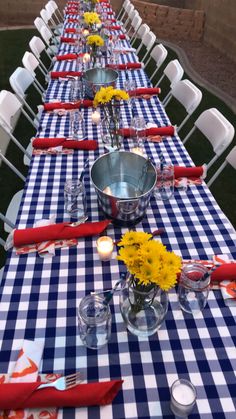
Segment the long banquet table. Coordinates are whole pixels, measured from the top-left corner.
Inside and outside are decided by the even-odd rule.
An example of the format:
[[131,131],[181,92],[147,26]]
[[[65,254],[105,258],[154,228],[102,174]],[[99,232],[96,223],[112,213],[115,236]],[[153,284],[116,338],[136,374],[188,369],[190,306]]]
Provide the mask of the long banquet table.
[[[176,288],[169,293],[169,309],[164,323],[156,334],[146,339],[137,337],[127,332],[119,310],[119,294],[115,294],[111,307],[112,315],[112,335],[107,346],[97,351],[90,350],[83,346],[78,334],[77,311],[79,300],[92,291],[112,288],[126,268],[115,259],[115,251],[111,262],[101,262],[96,251],[96,237],[79,239],[78,246],[56,250],[54,258],[41,258],[35,253],[17,256],[14,251],[9,251],[1,287],[0,320],[0,373],[11,372],[24,339],[44,341],[44,348],[41,373],[54,372],[66,374],[79,370],[83,371],[88,382],[122,378],[124,382],[121,390],[110,406],[60,410],[59,417],[132,419],[141,418],[171,418],[170,403],[170,388],[173,381],[179,377],[190,379],[197,388],[197,405],[190,417],[205,419],[214,417],[231,419],[235,418],[236,386],[235,378],[236,362],[235,338],[236,334],[235,322],[236,308],[225,306],[220,290],[211,290],[206,307],[202,313],[194,317],[181,311],[178,305]],[[214,254],[226,254],[232,259],[236,259],[235,230],[221,210],[204,182],[202,185],[192,185],[185,193],[176,189],[172,198],[167,201],[161,201],[152,196],[145,216],[141,222],[135,226],[135,230],[151,232],[162,226],[166,231],[159,239],[169,248],[186,259],[210,260]],[[17,223],[18,228],[31,227],[36,220],[56,215],[56,222],[68,221],[68,216],[64,211],[63,190],[66,179],[78,177],[88,157],[90,166],[85,172],[84,182],[86,191],[89,221],[104,220],[104,215],[98,205],[96,193],[90,181],[89,170],[95,159],[105,153],[98,127],[91,123],[91,109],[84,109],[88,138],[98,140],[99,148],[95,151],[76,151],[71,155],[50,155],[32,156]],[[166,162],[178,165],[194,165],[178,136],[164,138],[160,143],[145,142],[145,154],[157,163],[161,152]],[[69,136],[69,114],[61,116],[43,111],[37,136],[42,137]],[[170,120],[157,96],[149,100],[136,100],[136,114],[144,116],[145,120],[161,126],[170,125]],[[69,83],[51,79],[47,90],[46,101],[59,100],[65,101],[69,99]],[[137,86],[151,85],[147,76],[142,69],[129,71],[129,77],[135,77]],[[106,233],[117,241],[127,229],[110,224]],[[53,70],[75,70],[75,61],[56,61]],[[130,126],[130,112],[128,106],[122,106],[122,115],[124,126]],[[139,61],[134,52],[120,55],[121,62]],[[74,46],[61,43],[60,53],[73,52]],[[118,86],[122,88],[125,78],[125,72],[120,71]],[[129,151],[129,143],[124,139],[123,148]],[[128,41],[123,41],[123,46],[129,46]]]

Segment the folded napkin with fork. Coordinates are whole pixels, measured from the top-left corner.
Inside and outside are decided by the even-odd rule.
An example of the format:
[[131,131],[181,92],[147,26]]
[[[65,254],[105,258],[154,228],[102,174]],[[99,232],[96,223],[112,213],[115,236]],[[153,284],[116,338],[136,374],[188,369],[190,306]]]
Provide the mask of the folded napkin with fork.
[[74,103],[64,102],[56,102],[44,103],[44,105],[43,106],[45,111],[52,111],[58,109],[65,109],[67,110],[78,109],[82,107],[85,108],[92,107],[93,105],[93,101],[91,100],[81,100],[83,101],[78,101]]
[[33,148],[38,149],[47,149],[53,147],[58,147],[63,146],[61,147],[69,149],[88,150],[95,150],[99,147],[97,141],[93,140],[84,140],[82,141],[72,140],[65,138],[40,138],[38,137],[33,140],[32,144]]
[[76,38],[68,37],[61,36],[60,41],[63,43],[71,43],[73,44],[77,42],[77,39]]
[[136,62],[137,63],[132,63],[130,62],[126,64],[117,64],[119,65],[113,64],[106,64],[107,69],[108,68],[111,68],[120,70],[124,70],[141,69],[142,67],[142,63]]
[[70,60],[74,60],[78,58],[79,57],[83,57],[84,55],[84,53],[78,53],[80,54],[72,53],[68,53],[66,54],[57,55],[56,57],[56,60],[59,61]]
[[57,79],[61,77],[62,78],[67,78],[68,76],[79,77],[82,75],[82,72],[76,71],[53,71],[50,73],[51,79]]
[[196,179],[204,179],[206,176],[206,170],[207,170],[205,165],[203,165],[201,166],[188,167],[182,166],[174,166],[174,175],[175,179],[183,178]]
[[121,30],[121,26],[119,25],[107,25],[109,26],[105,26],[105,29],[112,31],[112,30],[116,31],[114,30]]
[[20,247],[28,244],[39,243],[52,240],[63,240],[82,237],[87,237],[91,236],[98,235],[104,231],[110,223],[110,219],[97,222],[90,222],[84,223],[74,227],[70,226],[68,222],[59,223],[41,227],[21,229],[17,229],[13,231],[13,247]]
[[224,280],[235,281],[236,281],[236,263],[234,262],[228,262],[230,263],[225,263],[219,266],[211,275],[211,282],[215,283],[218,282],[218,283]]
[[157,95],[161,93],[161,89],[159,87],[153,88],[152,88],[143,87],[128,91],[129,96],[131,97],[146,96],[146,95],[149,96]]
[[101,382],[97,382],[85,384],[79,384],[72,388],[65,391],[60,391],[50,387],[38,390],[37,389],[41,383],[40,382],[22,383],[8,383],[0,385],[0,408],[5,410],[12,409],[37,408],[40,407],[76,407],[102,405],[106,405],[111,403],[120,389],[123,381],[121,380],[111,380],[113,381]]
[[[168,126],[166,127],[158,127],[148,128],[145,130],[147,139],[148,140],[152,141],[152,137],[159,136],[174,136],[175,134],[175,127],[173,126]],[[135,135],[135,130],[131,128],[124,128],[120,130],[120,134],[125,138],[127,138],[131,137]]]
[[78,23],[78,19],[76,18],[68,18],[67,21],[69,23]]
[[67,33],[71,33],[76,34],[77,32],[76,28],[65,28],[64,32]]

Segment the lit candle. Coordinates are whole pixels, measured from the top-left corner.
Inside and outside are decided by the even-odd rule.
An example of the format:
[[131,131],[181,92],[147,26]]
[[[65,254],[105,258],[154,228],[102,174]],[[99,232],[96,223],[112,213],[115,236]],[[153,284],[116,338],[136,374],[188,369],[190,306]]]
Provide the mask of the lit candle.
[[85,53],[83,57],[83,63],[85,64],[89,62],[90,60],[90,54],[89,53]]
[[196,392],[195,388],[191,382],[187,380],[183,379],[180,379],[175,381],[172,385],[171,390],[171,409],[173,413],[177,416],[182,417],[187,417],[191,412],[195,404],[196,400]]
[[106,236],[101,236],[97,241],[97,250],[101,261],[107,261],[111,259],[113,250],[113,245],[114,247],[113,241],[110,237]]
[[89,35],[89,31],[86,29],[84,29],[83,32],[83,34],[85,37]]
[[93,123],[97,125],[100,123],[101,116],[99,111],[95,110],[92,114],[91,118]]
[[138,147],[133,147],[131,150],[133,153],[143,156],[143,152],[142,148],[137,146]]

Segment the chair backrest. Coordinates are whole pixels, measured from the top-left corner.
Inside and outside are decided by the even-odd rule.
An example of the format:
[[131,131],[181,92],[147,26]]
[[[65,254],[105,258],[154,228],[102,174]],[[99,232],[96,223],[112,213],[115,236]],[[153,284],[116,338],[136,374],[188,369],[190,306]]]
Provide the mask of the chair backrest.
[[142,19],[138,13],[137,15],[135,15],[132,21],[132,26],[135,32],[137,31],[142,22]]
[[46,25],[48,25],[49,19],[50,21],[50,16],[46,9],[41,9],[40,14],[41,18],[42,18]]
[[138,35],[141,39],[142,40],[146,33],[150,31],[150,27],[146,24],[142,24],[138,30],[137,35],[138,33]]
[[26,51],[22,59],[22,62],[24,66],[27,70],[29,70],[33,77],[35,77],[35,72],[34,70],[39,66],[39,62],[35,56],[30,52]]
[[11,92],[4,90],[3,89],[0,93],[0,125],[4,125],[8,129],[12,131],[13,129],[12,121],[14,116],[15,116],[22,107],[22,104],[16,96]]
[[124,11],[125,9],[126,14],[129,14],[130,11],[134,9],[134,7],[130,1],[129,2],[128,1],[124,7]]
[[167,49],[161,44],[157,44],[153,49],[150,54],[152,58],[156,61],[156,65],[159,67],[160,67],[166,58],[168,53]]
[[30,40],[29,45],[31,50],[36,57],[37,58],[39,58],[41,53],[45,50],[45,45],[41,38],[35,36]]
[[228,164],[230,164],[236,171],[236,147],[235,145],[226,157],[225,161],[222,164],[210,179],[207,183],[208,187],[210,187],[217,178],[219,175],[227,165]]
[[166,67],[165,68],[163,72],[169,80],[171,84],[171,88],[180,80],[182,79],[184,73],[184,69],[183,68],[177,59],[170,61]]
[[142,41],[148,51],[150,51],[150,50],[154,44],[156,39],[156,35],[151,31],[149,31],[145,34],[144,35]]
[[41,29],[44,25],[45,27],[45,23],[44,21],[41,17],[37,17],[34,21],[34,24],[37,30],[40,32]]
[[9,79],[10,85],[17,95],[24,97],[25,93],[30,85],[34,82],[34,78],[31,73],[27,69],[22,67],[18,67],[12,74]]
[[202,98],[202,94],[201,90],[190,81],[186,79],[178,81],[171,90],[171,94],[169,98],[164,104],[165,108],[170,101],[173,97],[184,107],[187,113],[186,117],[183,120],[179,126],[178,125],[177,131],[180,131],[191,115],[196,109],[200,103]]

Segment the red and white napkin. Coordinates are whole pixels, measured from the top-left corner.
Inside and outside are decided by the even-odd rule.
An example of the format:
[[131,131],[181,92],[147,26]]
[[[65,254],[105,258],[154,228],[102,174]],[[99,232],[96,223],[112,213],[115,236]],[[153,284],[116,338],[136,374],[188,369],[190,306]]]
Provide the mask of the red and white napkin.
[[57,79],[61,77],[62,78],[69,78],[69,76],[78,77],[80,77],[82,74],[82,72],[76,71],[54,71],[50,73],[51,80],[52,79]]
[[[78,54],[74,53],[68,53],[64,54],[56,55],[55,59],[58,61],[70,60],[74,60],[78,58],[78,57],[82,57],[85,55],[82,53]],[[81,72],[80,75],[82,74]]]
[[183,187],[187,187],[189,185],[201,185],[204,178],[205,179],[207,175],[207,167],[205,164],[201,166],[186,167],[184,166],[174,166],[175,187],[179,188]]
[[117,64],[119,65],[113,64],[106,64],[106,67],[109,68],[121,70],[130,70],[141,69],[143,66],[143,64],[138,62],[133,63],[129,62],[131,63],[123,64]]
[[[38,372],[42,357],[44,346],[40,340],[34,341],[24,340],[22,348],[19,353],[13,372],[6,375],[0,374],[0,393],[4,399],[8,396],[5,392],[6,383],[9,383],[10,388],[15,385],[21,386],[24,383],[33,383],[37,384],[39,376],[38,377]],[[12,404],[6,410],[0,402],[0,409],[4,409],[4,412],[0,412],[0,417],[5,418],[38,419],[45,417],[50,417],[50,419],[56,419],[57,415],[57,411],[55,408],[45,409],[28,409],[23,407],[19,409]]]
[[76,38],[61,36],[60,41],[63,43],[69,43],[74,44],[78,41],[77,40]]
[[[158,142],[162,141],[162,137],[170,136],[174,136],[176,133],[176,127],[174,126],[168,126],[166,127],[158,127],[146,128],[145,133],[146,139],[149,141],[154,142]],[[120,134],[125,138],[131,138],[135,135],[135,131],[134,129],[129,127],[130,128],[124,128],[120,130]]]
[[111,221],[109,220],[104,220],[97,222],[89,222],[81,224],[77,226],[70,226],[70,223],[66,222],[62,223],[46,225],[38,227],[29,228],[23,229],[16,229],[12,231],[8,237],[6,250],[8,250],[12,247],[18,248],[23,246],[36,244],[49,243],[60,240],[60,241],[67,240],[77,239],[83,237],[87,237],[97,235],[101,233],[107,228]]
[[95,150],[99,147],[97,141],[93,140],[87,140],[79,141],[71,139],[63,138],[38,138],[40,137],[33,139],[32,145],[34,149],[48,150],[57,148],[79,150]]
[[46,111],[51,111],[59,109],[63,110],[67,110],[78,109],[82,107],[85,108],[92,107],[93,105],[93,101],[91,100],[81,100],[83,101],[78,101],[74,103],[66,102],[56,102],[44,103],[43,108]]
[[128,91],[129,96],[132,97],[138,97],[147,98],[147,99],[153,96],[155,96],[161,93],[161,89],[159,87],[153,88],[142,87],[132,90]]

